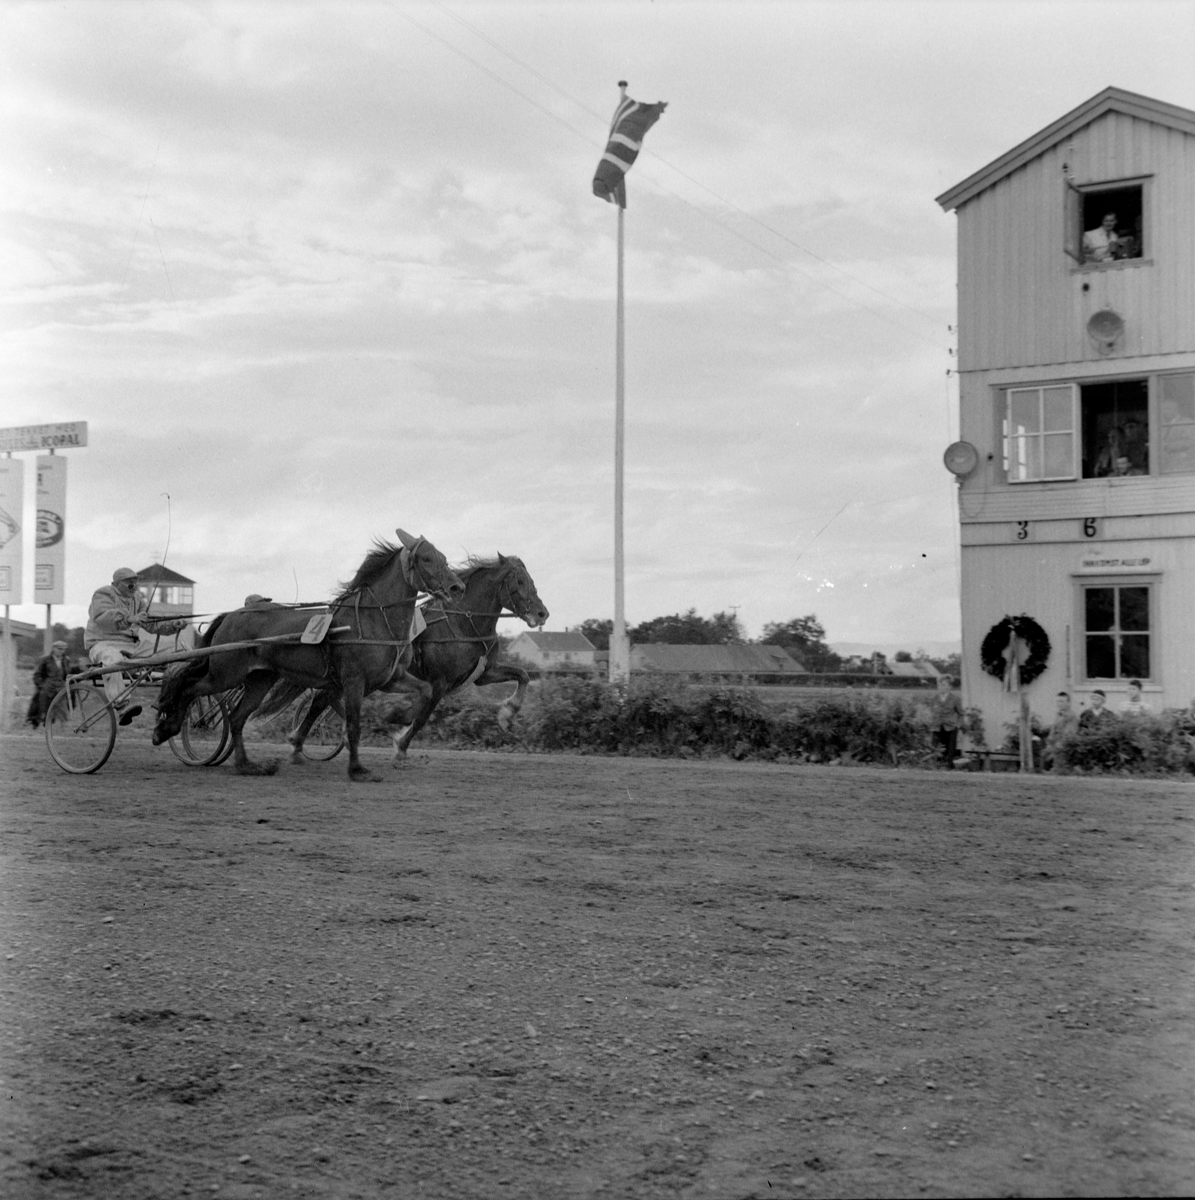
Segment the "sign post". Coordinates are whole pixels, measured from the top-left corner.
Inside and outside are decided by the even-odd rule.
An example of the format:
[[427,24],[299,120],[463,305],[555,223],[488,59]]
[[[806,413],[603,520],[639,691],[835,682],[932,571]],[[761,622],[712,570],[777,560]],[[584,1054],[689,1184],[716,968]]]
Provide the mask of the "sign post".
[[46,605],[45,653],[50,654],[52,647],[52,605],[64,603],[67,459],[51,452],[50,456],[37,457],[37,514],[34,581],[34,601]]
[[[21,602],[22,578],[21,518],[23,511],[23,464],[11,457],[14,452],[47,450],[50,454],[37,457],[36,530],[34,602],[46,604],[45,654],[52,652],[52,605],[65,603],[65,521],[66,459],[55,454],[57,450],[88,446],[88,424],[84,421],[0,428],[0,451],[8,455],[0,464],[0,602],[5,604],[4,644],[0,651],[0,675],[7,669],[10,627],[8,616],[10,604]],[[7,715],[10,697],[6,690],[4,711]],[[13,680],[4,678],[4,687],[10,690]]]
[[0,647],[0,731],[9,729],[15,689],[16,673],[15,653],[11,635],[10,606],[21,602],[22,588],[22,531],[24,484],[24,463],[19,459],[14,459],[10,454],[0,460],[0,601],[4,606],[3,636]]

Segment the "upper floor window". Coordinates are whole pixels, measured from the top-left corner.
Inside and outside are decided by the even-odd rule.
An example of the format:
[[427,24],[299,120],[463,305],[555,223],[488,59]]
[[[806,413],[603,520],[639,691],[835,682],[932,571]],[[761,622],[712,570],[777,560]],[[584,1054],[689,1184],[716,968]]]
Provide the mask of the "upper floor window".
[[1139,379],[1087,384],[1080,387],[1080,401],[1082,424],[1082,478],[1146,475],[1150,473],[1148,380]]
[[1158,376],[1160,435],[1160,469],[1162,474],[1173,474],[1195,472],[1195,372]]
[[1144,225],[1144,185],[1140,183],[1126,184],[1076,186],[1067,181],[1068,210],[1067,217],[1067,253],[1079,263],[1095,265],[1142,258],[1145,252],[1146,232]]
[[1071,479],[1075,477],[1075,451],[1074,386],[1070,383],[1056,386],[1010,389],[1007,394],[1007,408],[1004,422],[1005,464],[1008,479],[1013,482]]

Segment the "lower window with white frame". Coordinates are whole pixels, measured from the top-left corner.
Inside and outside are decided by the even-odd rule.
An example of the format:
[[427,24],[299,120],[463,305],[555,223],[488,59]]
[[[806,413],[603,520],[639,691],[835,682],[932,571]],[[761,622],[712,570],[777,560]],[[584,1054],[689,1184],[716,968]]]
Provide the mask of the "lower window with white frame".
[[1085,681],[1097,681],[1138,679],[1146,682],[1153,678],[1158,658],[1155,594],[1156,579],[1122,578],[1108,579],[1083,579],[1078,582],[1078,624],[1082,638],[1081,651]]

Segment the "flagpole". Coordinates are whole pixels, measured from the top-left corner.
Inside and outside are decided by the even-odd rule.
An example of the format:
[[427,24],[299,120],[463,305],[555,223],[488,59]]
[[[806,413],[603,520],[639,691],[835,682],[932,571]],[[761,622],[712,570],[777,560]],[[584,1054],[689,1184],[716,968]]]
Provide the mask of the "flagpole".
[[[624,574],[624,469],[625,419],[625,339],[624,316],[624,224],[625,208],[619,203],[617,217],[616,327],[616,378],[614,516],[614,621],[609,650],[609,679],[611,683],[626,683],[630,674],[630,646],[626,631]],[[627,81],[619,81],[621,97],[626,100]]]

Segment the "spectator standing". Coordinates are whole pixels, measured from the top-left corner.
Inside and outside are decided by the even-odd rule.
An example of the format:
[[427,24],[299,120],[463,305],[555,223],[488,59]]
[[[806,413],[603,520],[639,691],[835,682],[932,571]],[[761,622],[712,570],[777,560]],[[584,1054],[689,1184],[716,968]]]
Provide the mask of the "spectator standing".
[[938,677],[936,694],[931,702],[934,745],[940,748],[940,755],[948,770],[952,770],[957,752],[958,735],[963,719],[962,699],[956,690],[958,681],[948,674]]
[[1058,746],[1064,738],[1078,731],[1080,723],[1079,716],[1073,711],[1070,694],[1064,691],[1058,693],[1056,701],[1056,716],[1047,736],[1043,750],[1043,765],[1047,770],[1053,767],[1056,758]]
[[33,677],[34,693],[27,712],[26,722],[36,729],[44,720],[51,701],[64,685],[72,665],[66,657],[67,642],[60,640],[52,642],[51,654],[42,657],[35,666]]

